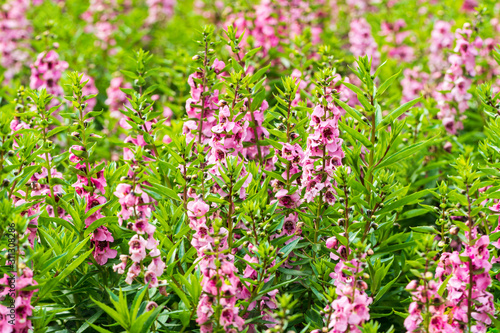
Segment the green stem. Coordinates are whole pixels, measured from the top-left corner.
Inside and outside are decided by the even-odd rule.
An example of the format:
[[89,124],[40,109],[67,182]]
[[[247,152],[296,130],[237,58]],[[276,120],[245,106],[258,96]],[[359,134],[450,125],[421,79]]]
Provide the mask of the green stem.
[[205,45],[205,49],[203,67],[204,65],[202,80],[203,91],[201,95],[202,101],[202,105],[200,119],[198,126],[198,143],[202,144],[201,143],[202,133],[202,127],[204,115],[205,103],[206,97],[205,99],[206,79],[206,69],[208,62],[207,56],[208,50],[208,43],[206,40]]

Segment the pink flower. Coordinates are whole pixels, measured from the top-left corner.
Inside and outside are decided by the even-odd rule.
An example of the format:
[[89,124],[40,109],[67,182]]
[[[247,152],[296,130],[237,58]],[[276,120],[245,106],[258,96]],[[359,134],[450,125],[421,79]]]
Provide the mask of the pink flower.
[[151,271],[147,271],[144,276],[144,283],[150,288],[156,288],[158,285],[158,281],[157,277],[155,273]]
[[129,242],[130,252],[130,257],[133,261],[137,263],[143,260],[146,256],[146,240],[144,240],[141,236],[135,235],[134,235]]
[[31,66],[30,88],[38,90],[43,88],[47,90],[48,93],[61,98],[64,94],[63,88],[58,84],[61,77],[62,72],[68,68],[68,63],[59,60],[59,55],[53,50],[49,51],[40,53],[37,57],[37,60]]
[[225,68],[225,64],[224,62],[219,60],[216,58],[213,63],[212,67],[216,73],[217,74],[218,74]]
[[126,255],[120,255],[120,257],[121,263],[113,265],[113,270],[119,274],[123,274],[126,268],[127,264],[128,256]]
[[155,24],[155,23],[164,21],[172,17],[174,12],[174,8],[177,0],[146,0],[146,3],[149,9],[147,18],[144,25],[149,26]]
[[83,151],[83,147],[82,146],[74,145],[70,147],[70,153],[69,158],[70,162],[75,163],[79,163],[82,159],[74,154],[73,151]]
[[149,266],[148,265],[148,270],[152,272],[157,276],[161,276],[163,273],[166,265],[165,264],[162,260],[160,256],[153,258]]
[[112,235],[105,226],[101,226],[96,229],[92,235],[91,240],[95,246],[95,250],[93,254],[95,259],[98,264],[103,265],[110,259],[115,258],[117,254],[117,251],[113,249],[110,249],[109,244],[114,241]]
[[368,55],[367,56],[373,59],[373,66],[377,66],[380,62],[380,54],[378,51],[378,46],[371,34],[371,28],[365,18],[360,18],[352,20],[350,25],[349,40],[351,44],[350,50],[356,58],[360,56]]
[[126,276],[125,282],[130,285],[133,281],[141,272],[141,267],[139,263],[138,262],[134,262],[129,269],[127,273],[127,278]]
[[[94,79],[88,75],[83,73],[82,82],[88,81],[82,90],[82,95],[87,96],[97,94],[99,93],[98,89],[96,88]],[[88,112],[94,110],[95,105],[96,105],[97,100],[94,96],[94,98],[89,99],[86,101],[87,107],[86,105],[85,111]]]
[[203,216],[208,212],[209,208],[209,207],[206,203],[201,200],[196,199],[198,200],[192,201],[190,201],[187,206],[188,210],[188,215],[191,217],[198,217],[198,218]]
[[276,193],[276,198],[277,198],[279,202],[279,206],[281,206],[287,208],[294,208],[299,206],[300,204],[300,195],[296,192],[292,194],[289,194],[288,190],[284,189],[281,190]]
[[0,64],[5,70],[5,77],[6,81],[10,81],[14,76],[22,70],[23,66],[27,64],[30,60],[29,49],[31,48],[28,42],[32,31],[32,27],[30,22],[27,18],[27,12],[30,7],[30,0],[12,0],[3,2],[3,4],[0,8],[0,27],[1,31],[0,38],[0,51],[2,55],[0,59]]
[[116,44],[116,40],[114,39],[113,35],[117,27],[112,23],[118,14],[117,1],[91,0],[88,10],[82,14],[82,19],[88,22],[85,28],[85,32],[94,34],[95,37],[97,37],[96,46],[100,46],[103,50]]
[[326,246],[328,249],[332,249],[336,246],[338,242],[336,238],[337,237],[331,237],[326,240]]
[[158,306],[157,302],[151,301],[147,303],[146,307],[146,311],[151,311],[157,308]]

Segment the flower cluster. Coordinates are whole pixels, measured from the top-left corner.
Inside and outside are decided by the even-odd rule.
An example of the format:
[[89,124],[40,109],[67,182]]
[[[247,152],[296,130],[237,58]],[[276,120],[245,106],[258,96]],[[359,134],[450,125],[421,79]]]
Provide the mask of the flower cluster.
[[[186,111],[189,118],[194,120],[189,120],[184,123],[183,132],[186,136],[187,141],[190,141],[196,137],[201,144],[207,144],[212,136],[212,128],[218,123],[215,117],[215,113],[219,108],[218,90],[210,91],[207,90],[207,74],[203,71],[199,71],[189,75],[188,83],[191,89],[190,97],[186,102]],[[225,66],[224,62],[215,59],[211,66],[216,75],[220,75]]]
[[[419,332],[423,331],[432,333],[445,332],[452,332],[456,329],[450,323],[450,317],[446,311],[447,309],[444,299],[439,295],[438,290],[440,285],[434,280],[427,281],[423,279],[420,286],[416,280],[412,280],[406,288],[412,294],[412,302],[409,307],[409,316],[405,319],[404,324],[407,332]],[[428,272],[432,276],[432,273]]]
[[359,18],[351,21],[349,34],[350,48],[351,53],[357,58],[357,57],[366,55],[372,59],[372,64],[377,67],[380,62],[380,53],[378,50],[378,46],[372,35],[371,28],[368,22],[363,18]]
[[[35,172],[27,182],[28,187],[25,192],[21,190],[20,194],[24,197],[13,197],[12,199],[16,206],[26,205],[30,197],[52,197],[52,194],[57,202],[59,196],[63,194],[63,189],[62,185],[58,184],[51,187],[48,179],[63,179],[63,174],[55,168],[51,168],[50,173],[50,178],[48,170],[46,167],[42,167],[40,172]],[[28,216],[33,216],[26,231],[30,245],[33,247],[37,236],[37,228],[39,215],[43,211],[42,207],[46,203],[43,201],[37,202],[28,207],[22,214]],[[58,205],[56,213],[53,206],[49,205],[45,205],[45,210],[49,216],[54,217],[58,216],[65,217],[64,209]],[[18,126],[12,127],[12,133],[14,133],[18,130],[24,128],[29,128],[19,121]],[[43,157],[45,158],[52,159],[53,158],[49,155]],[[14,120],[11,125],[12,126],[18,121]]]
[[[97,95],[99,92],[95,85],[95,81],[94,78],[84,73],[83,77],[83,81],[87,81],[87,83],[84,87],[82,91],[83,96],[93,95]],[[88,112],[92,111],[96,105],[97,101],[96,97],[89,99],[86,101],[87,105],[85,109]]]
[[234,256],[227,253],[229,249],[227,239],[228,231],[218,225],[216,220],[211,228],[207,226],[207,220],[205,216],[209,210],[209,206],[200,199],[188,203],[188,213],[191,228],[195,230],[192,241],[193,246],[201,259],[198,265],[202,278],[201,282],[202,294],[198,303],[197,312],[198,317],[197,322],[200,326],[202,332],[212,332],[215,326],[223,328],[225,332],[237,332],[243,330],[244,321],[239,315],[239,309],[236,305],[237,298],[242,296],[242,285],[239,279],[237,270],[234,264]]
[[30,0],[9,0],[0,7],[0,57],[2,67],[6,68],[5,78],[9,80],[21,70],[22,66],[26,64],[29,58],[29,53],[25,50],[29,48],[29,44],[25,41],[29,36],[32,29],[30,23],[26,17],[26,12],[29,8],[30,4]]
[[481,46],[481,41],[477,39],[471,42],[472,31],[469,23],[465,23],[463,29],[458,29],[455,33],[456,42],[454,50],[455,54],[450,55],[448,59],[450,66],[446,72],[443,81],[437,86],[437,90],[446,92],[436,96],[440,110],[438,116],[442,121],[444,126],[449,133],[456,134],[456,131],[463,128],[463,122],[464,116],[462,115],[468,107],[468,101],[473,97],[468,91],[472,84],[472,80],[465,75],[474,76],[476,73],[475,67],[476,63],[476,56],[478,53],[477,47]]
[[124,115],[119,110],[125,106],[131,107],[127,99],[127,94],[122,91],[121,88],[128,89],[132,89],[132,85],[129,83],[124,81],[123,77],[116,77],[111,80],[110,85],[106,91],[107,94],[106,105],[108,105],[110,114],[111,117],[119,119],[119,124],[121,128],[128,129],[132,128],[126,121],[130,119]]
[[31,299],[34,293],[38,289],[33,289],[25,290],[26,288],[34,286],[38,284],[33,278],[33,273],[31,269],[27,267],[25,267],[20,275],[14,278],[10,278],[6,273],[0,281],[1,285],[5,286],[0,294],[2,296],[9,294],[9,286],[12,286],[11,280],[15,278],[15,288],[16,292],[15,303],[15,324],[13,326],[9,323],[12,317],[7,317],[7,315],[12,313],[5,306],[1,305],[0,308],[0,312],[2,319],[0,322],[0,327],[2,327],[4,332],[11,332],[9,329],[15,328],[13,332],[28,332],[28,330],[32,328],[31,320],[28,318],[32,316],[33,307],[31,304]]
[[[443,283],[451,275],[446,287],[448,293],[446,304],[450,311],[455,327],[463,328],[463,325],[469,324],[473,332],[486,332],[488,327],[491,323],[490,315],[494,315],[494,310],[493,295],[487,289],[491,283],[491,278],[489,272],[492,266],[489,260],[489,252],[488,247],[490,242],[488,236],[482,236],[473,240],[473,244],[465,244],[465,249],[461,252],[455,251],[450,253],[446,252],[442,254],[436,270],[436,277]],[[473,324],[467,322],[472,319],[476,320]],[[472,229],[472,233],[477,235],[477,231]],[[474,306],[471,302],[478,305]]]
[[338,121],[341,114],[340,110],[332,103],[327,103],[326,106],[320,104],[315,107],[311,118],[310,127],[312,132],[307,139],[307,146],[302,163],[303,168],[302,181],[302,185],[305,190],[305,198],[307,202],[311,202],[317,197],[321,195],[325,202],[331,204],[335,203],[333,173],[336,167],[342,165],[342,159],[344,156],[342,149],[342,141],[339,137]]
[[407,25],[403,19],[400,19],[393,23],[387,22],[383,22],[381,28],[381,35],[384,36],[387,43],[393,45],[384,45],[383,50],[388,52],[388,56],[395,59],[406,62],[411,62],[415,59],[414,50],[411,46],[407,45],[407,39],[411,32],[403,30]]
[[[326,329],[322,332],[334,333],[351,332],[358,333],[362,332],[359,328],[362,324],[370,319],[369,306],[372,302],[372,298],[367,295],[365,291],[368,287],[367,283],[358,277],[362,270],[363,263],[357,259],[353,259],[348,262],[342,260],[338,262],[330,276],[334,281],[337,297],[333,302],[324,308],[325,324]],[[316,329],[315,333],[321,332]]]
[[245,110],[241,111],[246,115],[241,119],[249,124],[246,128],[243,141],[251,144],[251,145],[242,149],[241,152],[243,156],[250,160],[263,160],[263,158],[269,154],[270,150],[269,146],[264,146],[257,143],[257,141],[261,141],[269,137],[269,131],[263,126],[264,118],[264,113],[269,107],[268,103],[264,100],[260,108],[253,111]]
[[[320,12],[312,11],[310,1],[304,0],[279,0],[277,1],[265,0],[254,6],[252,12],[241,12],[233,13],[227,17],[225,26],[230,25],[234,25],[238,31],[238,36],[245,32],[242,41],[241,46],[261,47],[263,56],[268,55],[271,50],[278,48],[280,43],[288,44],[292,42],[295,37],[303,34],[305,29],[309,29],[311,34],[311,42],[317,45],[320,41],[319,37],[322,30],[320,22]],[[288,22],[288,25],[281,25],[280,22]]]
[[429,81],[429,74],[423,71],[419,68],[414,68],[412,69],[408,68],[404,70],[404,77],[401,81],[401,83],[403,94],[402,102],[405,103],[417,98],[421,95],[422,92],[426,93],[428,89],[427,85]]
[[36,61],[31,65],[30,88],[33,89],[46,89],[49,94],[58,97],[62,97],[64,94],[63,88],[60,86],[59,81],[63,71],[68,68],[68,63],[59,59],[59,54],[53,50],[40,53],[37,57]]
[[149,9],[148,16],[145,22],[145,26],[149,26],[155,23],[160,22],[163,20],[169,19],[173,14],[174,8],[177,0],[146,0],[146,4],[148,5]]
[[119,218],[120,224],[127,222],[127,227],[137,233],[129,240],[129,255],[120,255],[121,263],[114,265],[114,270],[123,275],[127,265],[127,259],[132,259],[132,264],[128,271],[125,281],[129,284],[142,273],[143,263],[147,257],[151,260],[144,275],[144,283],[150,287],[158,287],[158,279],[163,273],[165,266],[158,248],[159,242],[154,238],[155,226],[149,223],[149,219],[151,215],[150,198],[141,188],[138,183],[134,186],[127,184],[119,184],[116,189],[114,195],[119,198],[121,209],[119,213]]
[[451,23],[444,21],[437,21],[434,25],[431,35],[430,43],[429,48],[429,60],[428,65],[432,72],[438,72],[446,69],[446,61],[444,57],[444,51],[452,48],[454,40],[454,36],[451,30]]
[[[99,171],[96,175],[89,176],[90,164],[77,155],[78,153],[81,156],[86,153],[85,149],[81,146],[76,145],[71,147],[69,156],[70,162],[75,163],[75,169],[80,171],[77,174],[77,181],[73,185],[77,194],[85,200],[86,204],[86,213],[91,213],[85,221],[85,225],[87,228],[98,219],[105,218],[101,211],[102,206],[106,203],[105,193],[106,181],[103,174],[103,171]],[[116,257],[117,251],[109,247],[114,240],[113,236],[105,226],[100,226],[91,234],[91,241],[94,247],[93,255],[96,261],[99,265],[104,265],[108,260]]]
[[116,41],[113,35],[118,28],[114,22],[118,14],[118,4],[116,0],[91,0],[89,7],[82,15],[82,19],[86,21],[87,25],[84,32],[95,35],[97,39],[95,44],[103,49],[107,49],[116,45]]

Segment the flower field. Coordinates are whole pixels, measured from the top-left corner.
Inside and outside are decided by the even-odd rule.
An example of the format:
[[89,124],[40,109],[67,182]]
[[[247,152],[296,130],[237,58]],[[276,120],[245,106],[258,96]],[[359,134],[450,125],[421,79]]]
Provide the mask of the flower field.
[[500,3],[492,0],[0,0],[0,333],[164,332],[331,333],[469,333],[500,333]]

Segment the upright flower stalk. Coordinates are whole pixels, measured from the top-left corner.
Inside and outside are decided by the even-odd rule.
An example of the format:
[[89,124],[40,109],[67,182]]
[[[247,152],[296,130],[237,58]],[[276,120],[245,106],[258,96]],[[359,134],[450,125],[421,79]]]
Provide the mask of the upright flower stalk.
[[[339,137],[338,123],[341,113],[329,95],[332,94],[332,86],[335,75],[331,69],[324,69],[319,75],[317,86],[319,98],[319,102],[314,108],[309,126],[311,132],[307,140],[307,146],[302,162],[302,173],[301,186],[305,191],[304,198],[308,202],[318,199],[318,207],[316,221],[320,219],[324,204],[334,205],[335,201],[334,179],[333,177],[335,169],[342,164],[342,159],[344,156],[342,149],[342,141]],[[314,240],[317,241],[317,233]],[[318,229],[317,222],[315,228]]]
[[136,73],[126,72],[130,77],[135,79],[134,83],[139,91],[128,89],[121,90],[131,94],[130,107],[126,105],[121,111],[126,118],[129,125],[127,137],[124,142],[129,144],[124,149],[123,157],[129,168],[126,176],[122,177],[121,183],[117,185],[114,195],[119,199],[121,209],[118,215],[120,225],[124,226],[136,233],[129,239],[129,254],[120,255],[121,263],[115,264],[112,268],[121,275],[125,273],[130,258],[132,263],[127,272],[125,282],[130,284],[142,275],[144,284],[150,288],[156,288],[159,284],[159,279],[165,270],[165,263],[162,258],[158,240],[154,234],[157,227],[152,223],[153,200],[145,190],[149,184],[144,178],[144,174],[154,161],[159,158],[159,153],[156,145],[154,132],[157,122],[155,118],[156,114],[153,110],[153,104],[150,100],[150,95],[156,86],[143,90],[149,75],[147,64],[151,57],[150,53],[139,50],[136,55]]
[[191,96],[186,102],[186,109],[189,120],[184,123],[183,132],[186,136],[188,143],[195,137],[197,142],[203,145],[207,144],[212,136],[211,128],[216,124],[215,112],[219,107],[219,89],[212,89],[213,84],[217,81],[221,72],[225,68],[225,63],[213,57],[215,44],[213,36],[213,28],[205,27],[203,34],[203,40],[197,43],[205,49],[192,58],[199,66],[196,72],[190,75],[188,81],[191,91]]
[[77,112],[77,120],[73,125],[75,130],[72,134],[73,139],[77,142],[77,145],[73,145],[70,149],[69,161],[74,164],[73,170],[76,174],[77,180],[73,185],[77,194],[86,201],[86,211],[85,227],[94,230],[91,235],[91,241],[94,248],[93,255],[96,262],[100,265],[106,264],[108,260],[115,258],[117,254],[117,250],[110,248],[110,244],[115,241],[112,235],[105,225],[100,225],[96,228],[91,225],[98,222],[105,217],[102,213],[101,209],[107,202],[105,195],[107,185],[103,172],[104,164],[95,165],[92,155],[96,142],[99,138],[94,135],[88,133],[88,129],[93,119],[100,112],[85,112],[88,106],[88,101],[93,99],[97,95],[86,95],[83,93],[90,80],[84,80],[84,75],[74,72],[70,74],[72,95],[68,99]]

